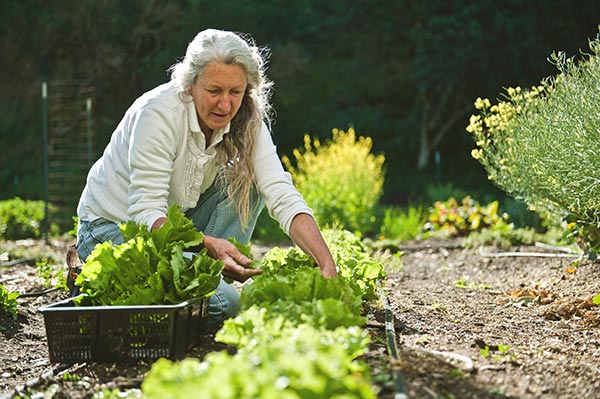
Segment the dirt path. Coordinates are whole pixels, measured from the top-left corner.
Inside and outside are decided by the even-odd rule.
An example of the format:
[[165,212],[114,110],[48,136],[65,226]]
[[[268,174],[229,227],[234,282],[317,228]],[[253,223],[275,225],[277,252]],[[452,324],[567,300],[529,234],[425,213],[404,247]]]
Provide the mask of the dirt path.
[[[402,353],[401,368],[405,376],[409,392],[413,398],[516,398],[579,399],[600,397],[600,316],[597,306],[591,304],[590,296],[600,293],[600,265],[585,261],[571,274],[571,259],[539,257],[483,257],[475,250],[434,248],[417,251],[406,251],[403,257],[404,269],[391,275],[387,284],[387,291],[395,311],[399,333],[398,344]],[[537,248],[514,248],[510,251],[541,252]],[[445,352],[441,356],[432,351]]]
[[[391,273],[384,287],[394,316],[400,362],[396,368],[401,372],[410,398],[464,399],[479,398],[518,398],[579,399],[600,397],[600,313],[589,298],[600,292],[600,265],[585,261],[573,272],[569,271],[571,259],[543,257],[483,257],[475,250],[457,248],[458,241],[427,241],[404,251],[402,269]],[[29,383],[35,385],[34,391],[46,391],[49,398],[86,398],[104,388],[134,388],[139,386],[149,365],[82,364],[67,366],[48,363],[44,323],[36,308],[65,297],[66,293],[55,291],[44,295],[20,298],[20,315],[16,322],[5,318],[0,319],[0,398],[11,397],[16,387]],[[394,399],[392,372],[388,362],[381,311],[374,314],[369,327],[373,337],[372,349],[366,357],[372,368],[374,380],[381,391],[379,398]],[[35,264],[25,263],[0,269],[0,281],[11,290],[34,292],[44,288],[35,274]],[[56,243],[53,249],[36,242],[20,242],[20,246],[63,254],[67,244]],[[202,357],[207,350],[222,349],[207,341],[207,345],[196,346],[190,355]],[[514,251],[542,251],[538,248],[513,248]],[[0,253],[4,252],[8,243],[0,243]],[[49,396],[50,386],[55,392]]]

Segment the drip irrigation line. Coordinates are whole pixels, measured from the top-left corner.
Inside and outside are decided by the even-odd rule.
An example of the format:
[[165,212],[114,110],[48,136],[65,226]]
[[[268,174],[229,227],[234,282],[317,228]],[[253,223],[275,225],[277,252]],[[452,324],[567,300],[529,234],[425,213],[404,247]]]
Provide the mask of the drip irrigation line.
[[46,294],[60,289],[59,287],[52,287],[54,288],[50,288],[40,291],[32,292],[20,294],[19,297],[36,297],[41,296]]
[[549,244],[541,242],[535,242],[535,246],[538,247],[546,249],[558,251],[573,254],[580,254],[580,251],[575,250],[575,249],[569,247],[559,246]]
[[[441,351],[434,350],[416,347],[411,347],[408,349],[414,350],[414,351],[432,356],[444,362],[449,363],[454,366],[459,368],[464,371],[469,372],[473,371],[474,367],[473,362],[471,358],[461,354],[453,352]],[[458,362],[462,363],[462,368],[455,364]]]
[[53,378],[69,368],[69,364],[59,364],[59,365],[43,373],[39,376],[33,378],[29,380],[23,385],[18,386],[11,392],[1,397],[0,399],[11,399],[16,396],[21,397],[20,395],[23,394],[26,389],[32,389],[37,387],[41,385],[45,382],[53,379]]
[[[385,329],[388,354],[392,357],[394,364],[391,366],[395,366],[399,364],[399,357],[396,342],[396,337],[393,313],[389,305],[389,303],[381,286],[379,284],[378,288],[379,292],[379,296],[385,311]],[[393,399],[408,399],[408,395],[406,392],[404,379],[400,371],[395,367],[392,367],[397,369],[393,370],[395,388],[396,392]]]
[[36,260],[36,258],[34,257],[24,257],[26,258],[21,258],[13,260],[8,262],[2,263],[0,264],[0,268],[5,268],[13,266],[18,264]]
[[398,248],[403,251],[410,251],[433,250],[439,250],[444,249],[448,250],[455,249],[460,249],[464,246],[460,243],[447,243],[445,244],[417,244],[399,245]]
[[580,254],[564,253],[557,253],[535,252],[499,252],[497,253],[493,252],[489,252],[485,250],[484,246],[480,246],[478,250],[479,255],[486,257],[538,257],[561,258],[577,258],[581,256]]

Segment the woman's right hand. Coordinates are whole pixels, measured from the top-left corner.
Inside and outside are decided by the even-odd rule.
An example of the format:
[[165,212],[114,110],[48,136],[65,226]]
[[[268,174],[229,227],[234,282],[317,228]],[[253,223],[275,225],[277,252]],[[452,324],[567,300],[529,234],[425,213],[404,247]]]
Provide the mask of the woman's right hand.
[[215,259],[223,261],[225,265],[222,274],[226,277],[228,277],[240,282],[243,282],[256,275],[262,273],[262,270],[258,269],[247,268],[253,261],[241,253],[232,243],[227,240],[219,238],[207,236],[204,236],[203,243],[204,247],[207,249],[208,255]]

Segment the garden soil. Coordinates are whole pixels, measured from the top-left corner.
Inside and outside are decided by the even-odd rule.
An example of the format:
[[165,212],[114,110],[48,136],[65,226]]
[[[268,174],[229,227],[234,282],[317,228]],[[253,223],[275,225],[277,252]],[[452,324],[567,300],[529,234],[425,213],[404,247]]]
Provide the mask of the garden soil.
[[[585,260],[573,268],[573,260],[557,249],[537,246],[505,249],[489,248],[462,249],[460,240],[430,240],[407,243],[402,246],[401,266],[390,260],[389,278],[383,284],[386,301],[371,303],[364,308],[372,340],[369,353],[362,360],[369,364],[379,397],[392,399],[401,386],[409,398],[465,399],[478,398],[528,398],[571,399],[600,398],[600,312],[591,299],[600,292],[600,264]],[[37,274],[34,258],[44,254],[55,254],[53,259],[63,259],[70,240],[0,242],[0,280],[5,287],[24,294],[19,300],[19,314],[16,321],[6,317],[0,318],[0,398],[27,397],[62,398],[88,398],[102,389],[135,389],[139,387],[151,364],[106,364],[86,363],[70,365],[49,363],[44,322],[37,308],[68,297],[65,291],[47,291]],[[202,357],[210,351],[231,349],[214,342],[210,334],[186,355]],[[19,261],[1,253],[24,254]],[[255,247],[255,253],[263,253],[267,248]],[[394,321],[386,323],[386,313]]]

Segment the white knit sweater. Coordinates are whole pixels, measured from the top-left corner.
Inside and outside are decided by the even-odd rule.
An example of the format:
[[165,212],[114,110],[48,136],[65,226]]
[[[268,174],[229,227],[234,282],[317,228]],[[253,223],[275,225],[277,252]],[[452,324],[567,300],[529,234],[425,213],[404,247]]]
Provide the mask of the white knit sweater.
[[[131,220],[150,227],[158,218],[166,216],[169,205],[178,204],[184,211],[195,206],[201,194],[214,182],[217,172],[215,160],[219,145],[230,126],[214,131],[210,146],[205,149],[205,138],[200,128],[194,105],[190,97],[181,101],[171,83],[166,83],[144,94],[133,103],[114,132],[102,156],[91,168],[77,210],[79,219],[92,221],[100,217],[119,223]],[[277,220],[284,231],[288,234],[293,217],[299,213],[313,213],[294,186],[291,177],[283,168],[267,127],[264,123],[257,139],[253,162],[257,186],[271,216]]]

